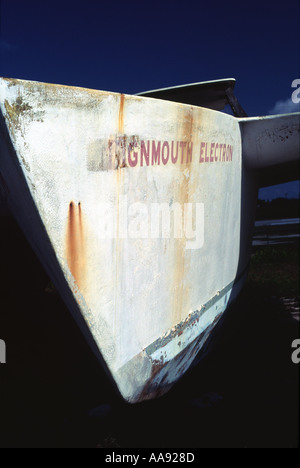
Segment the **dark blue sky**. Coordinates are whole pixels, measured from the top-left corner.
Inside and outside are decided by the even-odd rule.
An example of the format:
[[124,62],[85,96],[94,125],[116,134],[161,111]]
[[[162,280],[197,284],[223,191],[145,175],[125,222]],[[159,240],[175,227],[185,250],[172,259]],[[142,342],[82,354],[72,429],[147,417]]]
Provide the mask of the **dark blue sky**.
[[298,0],[286,0],[279,2],[265,0],[246,2],[239,1],[153,0],[149,1],[125,0],[51,0],[0,0],[1,6],[0,57],[0,76],[71,85],[132,94],[142,91],[181,84],[232,77],[237,80],[235,93],[249,116],[269,114],[276,106],[293,111],[291,107],[292,81],[300,77],[299,62],[299,34],[300,28]]

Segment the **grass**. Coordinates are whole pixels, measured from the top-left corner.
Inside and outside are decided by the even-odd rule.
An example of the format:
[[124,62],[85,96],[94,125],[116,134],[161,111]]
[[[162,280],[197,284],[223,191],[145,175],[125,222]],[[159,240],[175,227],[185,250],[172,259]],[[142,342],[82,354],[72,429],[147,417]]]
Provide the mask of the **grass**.
[[283,245],[267,246],[254,252],[251,259],[247,286],[259,290],[268,296],[299,297],[299,244],[292,245]]

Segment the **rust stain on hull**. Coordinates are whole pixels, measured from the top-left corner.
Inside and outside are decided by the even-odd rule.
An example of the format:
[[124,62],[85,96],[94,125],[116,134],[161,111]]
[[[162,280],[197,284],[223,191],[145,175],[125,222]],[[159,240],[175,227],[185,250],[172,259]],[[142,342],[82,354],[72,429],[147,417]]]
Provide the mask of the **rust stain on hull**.
[[125,98],[124,94],[121,94],[120,96],[120,100],[119,117],[119,126],[118,124],[119,133],[123,134],[124,132],[124,102]]
[[[189,296],[190,286],[184,282],[185,272],[189,267],[189,261],[186,255],[186,245],[182,238],[177,240],[176,247],[176,252],[174,256],[174,261],[172,281],[174,286],[173,303],[172,307],[173,313],[173,324],[179,323],[184,313],[184,305],[189,302]],[[186,157],[185,163],[180,168],[181,172],[181,176],[176,188],[177,196],[176,200],[180,202],[183,207],[188,203],[192,201],[192,197],[197,188],[195,183],[192,185],[189,174],[192,164],[192,159]],[[181,139],[187,146],[192,140],[194,121],[192,108],[188,108],[185,113],[180,131]],[[179,157],[182,158],[181,154]]]
[[75,204],[73,201],[69,204],[67,225],[66,242],[66,256],[69,268],[78,286],[81,291],[84,287],[86,259],[85,250],[85,241],[82,210],[81,203]]

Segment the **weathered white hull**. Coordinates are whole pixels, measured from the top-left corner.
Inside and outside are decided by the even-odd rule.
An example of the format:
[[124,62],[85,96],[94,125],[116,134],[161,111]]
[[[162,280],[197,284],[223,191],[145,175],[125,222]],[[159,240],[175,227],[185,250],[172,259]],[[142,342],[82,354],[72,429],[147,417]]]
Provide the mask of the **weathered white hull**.
[[234,117],[208,109],[146,98],[75,88],[2,79],[0,85],[1,122],[0,183],[7,205],[16,218],[91,345],[113,378],[123,398],[131,402],[137,402],[163,394],[185,373],[232,299],[241,288],[249,260],[257,188],[254,176],[247,173],[242,160],[242,142],[240,121]]

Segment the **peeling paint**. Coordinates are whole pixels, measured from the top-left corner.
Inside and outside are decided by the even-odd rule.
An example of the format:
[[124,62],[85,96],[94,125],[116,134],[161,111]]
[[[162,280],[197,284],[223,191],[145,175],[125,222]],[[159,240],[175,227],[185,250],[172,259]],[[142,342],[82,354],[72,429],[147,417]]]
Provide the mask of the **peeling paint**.
[[10,120],[11,124],[17,128],[20,128],[20,120],[23,114],[32,110],[32,107],[27,103],[23,102],[22,98],[18,97],[16,101],[13,105],[10,105],[8,101],[6,99],[4,103],[6,111]]
[[22,96],[18,96],[14,103],[10,104],[8,100],[4,100],[4,106],[8,117],[8,121],[10,130],[14,132],[18,130],[22,131],[22,119],[27,118],[34,120],[38,122],[43,122],[42,118],[45,112],[37,110],[33,110],[32,106],[27,102],[23,100]]

